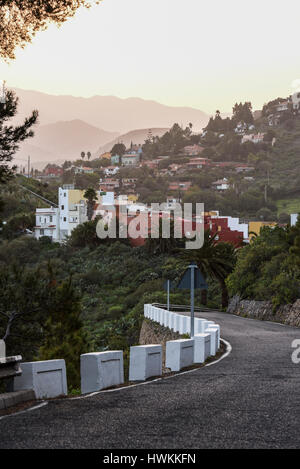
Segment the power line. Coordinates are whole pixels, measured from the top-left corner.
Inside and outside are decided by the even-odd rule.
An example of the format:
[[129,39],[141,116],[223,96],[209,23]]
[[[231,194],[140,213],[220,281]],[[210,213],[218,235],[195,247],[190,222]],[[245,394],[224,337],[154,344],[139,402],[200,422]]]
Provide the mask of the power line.
[[27,191],[31,193],[31,194],[44,201],[51,206],[54,206],[58,208],[58,205],[51,201],[43,197],[38,194],[37,194],[26,187],[21,185],[22,184],[17,184],[18,186]]

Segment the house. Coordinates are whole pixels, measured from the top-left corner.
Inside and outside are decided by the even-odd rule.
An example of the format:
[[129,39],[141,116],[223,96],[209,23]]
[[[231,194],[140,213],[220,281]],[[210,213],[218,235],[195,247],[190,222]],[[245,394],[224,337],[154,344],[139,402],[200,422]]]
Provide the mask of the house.
[[37,208],[36,211],[35,237],[37,240],[44,236],[46,236],[57,242],[59,241],[60,223],[59,208],[55,208],[51,207],[52,208]]
[[241,173],[253,171],[256,169],[254,167],[243,164],[242,164],[234,169],[237,173]]
[[93,168],[87,167],[76,167],[75,165],[74,170],[75,174],[93,174],[94,172]]
[[223,179],[218,180],[212,183],[212,187],[218,190],[222,190],[221,191],[229,189],[230,185],[227,178],[223,178]]
[[117,189],[119,189],[119,180],[110,178],[103,179],[105,180],[100,179],[99,190],[102,192],[107,192],[114,191]]
[[289,110],[289,100],[285,100],[287,101],[284,101],[274,106],[276,112],[284,112]]
[[[36,208],[36,215],[35,238],[38,239],[43,236],[49,236],[53,241],[62,242],[69,236],[76,227],[85,222],[88,221],[87,214],[87,202],[84,198],[85,191],[74,189],[74,185],[65,185],[58,189],[58,194],[59,206],[56,208]],[[110,193],[101,194],[99,190],[97,198],[97,203],[103,205],[103,202],[110,203],[114,200]]]
[[258,143],[262,143],[264,140],[264,133],[257,133],[259,134],[254,134],[244,135],[242,138],[241,142],[242,144],[246,142],[251,142],[256,144]]
[[298,112],[300,108],[300,92],[298,91],[292,95],[292,102],[293,110]]
[[112,157],[111,155],[110,161],[111,159],[111,164],[114,165],[118,165],[120,162],[121,157],[118,155],[113,155]]
[[207,158],[203,158],[200,157],[196,158],[191,158],[189,162],[187,164],[187,168],[190,169],[201,169],[210,165],[211,164],[211,160]]
[[188,156],[195,156],[200,154],[204,149],[205,148],[199,145],[193,144],[195,145],[189,145],[184,147],[183,150],[184,154]]
[[113,176],[117,174],[119,172],[120,168],[117,166],[109,166],[105,168],[104,169],[103,173],[104,171],[105,176]]
[[59,204],[58,208],[40,208],[36,209],[36,215],[35,238],[38,239],[43,236],[49,236],[54,241],[60,242],[70,235],[73,229],[81,223],[87,221],[86,210],[86,202],[84,199],[84,191],[79,190],[75,190],[73,185],[64,185],[63,187],[58,189],[58,196]]
[[295,226],[297,222],[298,217],[298,213],[294,214],[291,214],[290,217],[290,224],[291,226]]
[[44,169],[43,174],[47,177],[55,178],[58,177],[62,176],[64,172],[62,168],[56,165],[46,165],[48,166]]
[[100,155],[100,159],[108,159],[110,160],[112,155],[111,154],[110,152],[106,152]]
[[273,227],[277,226],[277,222],[256,221],[250,221],[249,224],[249,240],[251,240],[255,235],[259,235],[260,233],[261,228],[265,226],[272,227]]
[[127,153],[123,155],[122,154],[121,161],[122,165],[125,166],[138,166],[138,165],[140,161],[140,154],[135,152],[131,152],[133,153]]
[[87,221],[86,208],[86,201],[84,198],[84,190],[77,190],[71,185],[67,185],[59,188],[58,193],[60,216],[60,241],[71,235],[71,233],[78,225]]
[[184,170],[183,165],[176,164],[172,163],[174,164],[170,164],[168,168],[171,175],[174,174],[178,173],[179,171],[183,169],[184,172]]
[[185,182],[171,182],[169,185],[168,189],[171,191],[188,191],[192,185],[192,183],[191,181],[187,181]]

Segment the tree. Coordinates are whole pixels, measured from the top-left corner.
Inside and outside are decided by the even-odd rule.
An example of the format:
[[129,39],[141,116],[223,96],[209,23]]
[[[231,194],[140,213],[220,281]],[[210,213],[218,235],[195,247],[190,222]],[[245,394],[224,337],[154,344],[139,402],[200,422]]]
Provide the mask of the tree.
[[84,160],[85,156],[85,152],[83,151],[82,150],[81,155],[82,160]]
[[97,223],[99,218],[88,222],[83,223],[79,225],[73,230],[69,239],[68,244],[73,247],[83,247],[87,246],[94,247],[98,246],[102,240],[98,238],[96,230]]
[[89,8],[92,3],[98,4],[100,2],[96,0],[87,1],[89,0],[0,0],[0,57],[7,59],[15,59],[15,51],[17,47],[25,47],[26,43],[30,43],[37,32],[41,30],[45,30],[50,23],[60,25],[73,16],[78,8],[82,6]]
[[87,152],[87,157],[89,161],[91,157],[91,152]]
[[[235,248],[230,243],[221,243],[217,244],[215,239],[218,233],[212,236],[209,230],[205,230],[203,246],[199,249],[195,250],[183,250],[181,253],[181,258],[185,261],[191,262],[192,261],[196,262],[198,267],[205,278],[209,277],[218,281],[220,285],[222,294],[222,307],[225,308],[228,304],[228,293],[225,281],[227,277],[233,270],[236,260]],[[207,290],[202,290],[201,295],[201,301],[203,305],[207,304]]]
[[35,110],[29,118],[26,118],[23,124],[18,126],[6,125],[6,122],[14,117],[17,113],[18,99],[13,91],[7,91],[5,103],[0,104],[0,183],[5,182],[13,176],[13,171],[16,167],[10,168],[8,164],[6,164],[13,160],[13,156],[19,148],[19,144],[28,138],[33,137],[34,134],[31,128],[37,122],[38,112]]
[[124,155],[124,154],[126,150],[126,146],[122,143],[118,143],[114,145],[111,151],[111,155],[113,156],[117,155],[121,156]]
[[92,188],[91,187],[87,189],[84,194],[84,198],[87,199],[87,216],[89,221],[91,221],[93,215],[95,202],[97,201],[97,195],[96,191]]
[[72,285],[71,278],[56,288],[52,288],[53,300],[51,308],[48,312],[48,318],[44,326],[45,336],[43,344],[40,348],[38,358],[41,360],[48,360],[62,358],[66,361],[67,377],[69,388],[78,388],[80,385],[80,355],[88,351],[88,344],[86,335],[83,329],[83,324],[80,318],[81,311],[80,300]]

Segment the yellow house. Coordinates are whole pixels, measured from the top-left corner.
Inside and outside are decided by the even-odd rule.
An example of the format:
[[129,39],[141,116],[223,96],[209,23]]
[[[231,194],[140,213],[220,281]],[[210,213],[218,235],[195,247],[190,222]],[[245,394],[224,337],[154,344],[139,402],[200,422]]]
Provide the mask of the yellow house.
[[109,159],[110,161],[111,157],[111,153],[110,152],[107,152],[103,153],[101,156],[100,154],[100,159]]
[[251,240],[255,234],[259,235],[260,233],[260,229],[265,226],[274,227],[277,225],[277,222],[258,221],[252,221],[254,222],[249,222],[249,240]]
[[133,203],[137,202],[138,198],[138,196],[134,194],[130,194],[129,196],[128,194],[128,200],[133,202]]

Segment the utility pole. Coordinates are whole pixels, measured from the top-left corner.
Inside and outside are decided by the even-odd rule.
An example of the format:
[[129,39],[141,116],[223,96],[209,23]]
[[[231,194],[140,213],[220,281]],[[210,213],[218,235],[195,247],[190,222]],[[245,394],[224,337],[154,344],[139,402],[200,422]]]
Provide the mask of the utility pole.
[[167,280],[167,311],[171,310],[170,309],[170,280]]
[[191,273],[191,301],[190,299],[191,307],[191,338],[195,337],[194,336],[194,297],[195,277],[195,269],[197,269],[197,265],[195,263],[191,263],[189,266]]
[[30,177],[30,156],[28,156],[28,180]]

